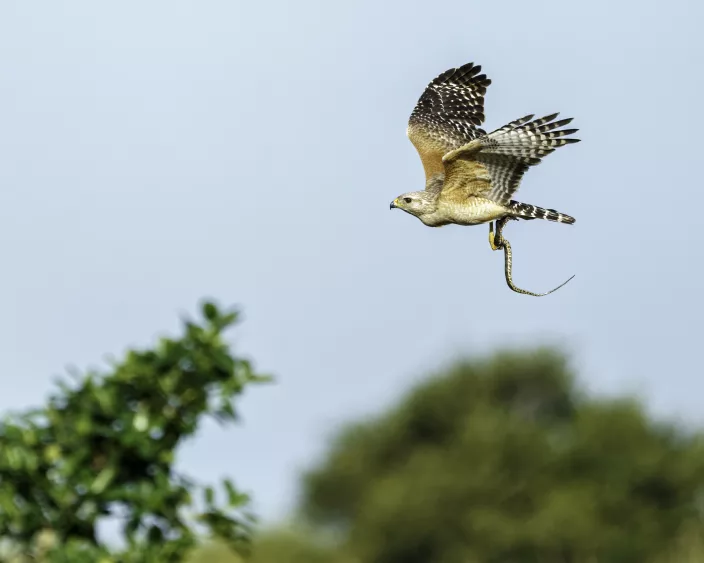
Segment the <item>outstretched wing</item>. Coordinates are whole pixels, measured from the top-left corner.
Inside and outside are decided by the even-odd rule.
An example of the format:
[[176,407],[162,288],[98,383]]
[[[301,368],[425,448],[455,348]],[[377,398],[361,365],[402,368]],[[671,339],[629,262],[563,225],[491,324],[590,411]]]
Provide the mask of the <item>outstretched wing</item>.
[[555,121],[557,113],[533,121],[533,115],[529,115],[514,121],[489,134],[479,138],[445,156],[444,161],[447,173],[443,195],[452,193],[453,197],[468,196],[484,197],[502,205],[507,205],[519,187],[521,179],[529,167],[539,164],[545,156],[552,152],[558,147],[579,141],[579,139],[565,137],[578,131],[577,129],[558,129],[571,122],[572,118]]
[[469,63],[457,68],[449,69],[438,76],[428,85],[418,101],[409,119],[407,134],[418,152],[423,165],[427,182],[437,174],[444,174],[442,158],[446,153],[463,145],[480,136],[485,135],[484,131],[478,128],[484,121],[484,96],[491,81],[485,74],[480,74],[481,66]]

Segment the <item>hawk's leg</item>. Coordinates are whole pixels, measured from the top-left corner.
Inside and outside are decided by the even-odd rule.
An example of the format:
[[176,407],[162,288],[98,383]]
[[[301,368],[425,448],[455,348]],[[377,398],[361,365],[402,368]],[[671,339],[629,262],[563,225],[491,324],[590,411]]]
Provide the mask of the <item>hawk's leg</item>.
[[554,292],[562,287],[571,280],[573,276],[555,288],[545,293],[535,293],[519,288],[513,283],[512,276],[512,251],[509,241],[504,238],[502,232],[506,222],[511,218],[505,217],[496,222],[496,231],[495,236],[493,230],[493,222],[490,226],[490,234],[489,239],[492,250],[497,250],[503,248],[505,256],[505,276],[507,284],[511,290],[517,293],[534,296],[544,296]]
[[499,250],[500,247],[495,244],[494,224],[492,220],[489,224],[489,240],[490,246],[493,251]]
[[493,222],[490,222],[489,240],[492,250],[498,250],[502,249],[505,240],[502,233],[504,227],[506,223],[511,217],[504,217],[496,221],[496,234],[494,234],[494,226]]

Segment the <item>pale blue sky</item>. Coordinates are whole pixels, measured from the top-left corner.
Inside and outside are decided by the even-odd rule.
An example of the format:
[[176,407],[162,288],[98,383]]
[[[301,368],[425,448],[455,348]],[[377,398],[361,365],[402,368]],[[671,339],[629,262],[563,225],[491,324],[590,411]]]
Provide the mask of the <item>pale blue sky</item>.
[[[242,305],[247,321],[231,335],[239,350],[277,377],[277,384],[250,389],[241,402],[244,425],[224,432],[211,425],[181,453],[181,467],[204,480],[229,475],[254,495],[256,508],[267,520],[283,516],[294,500],[297,472],[321,454],[335,425],[388,405],[429,369],[460,355],[486,352],[502,344],[562,343],[570,349],[585,384],[596,392],[639,391],[658,413],[702,421],[702,378],[701,199],[702,2],[602,1],[419,2],[277,2],[199,1],[42,2],[0,1],[0,235],[2,242],[0,341],[4,342],[0,410],[39,404],[68,364],[86,368],[179,327],[178,315],[194,312],[201,296]],[[540,300],[511,293],[503,282],[502,256],[489,250],[486,227],[431,229],[387,205],[397,194],[423,187],[421,163],[404,133],[408,115],[427,82],[443,70],[476,61],[493,80],[485,101],[488,130],[527,113],[573,115],[583,142],[560,150],[526,175],[517,199],[567,212],[578,219],[575,227],[536,221],[510,224],[507,232],[515,250],[515,281],[531,290],[544,291],[574,273],[578,276],[560,292]]]

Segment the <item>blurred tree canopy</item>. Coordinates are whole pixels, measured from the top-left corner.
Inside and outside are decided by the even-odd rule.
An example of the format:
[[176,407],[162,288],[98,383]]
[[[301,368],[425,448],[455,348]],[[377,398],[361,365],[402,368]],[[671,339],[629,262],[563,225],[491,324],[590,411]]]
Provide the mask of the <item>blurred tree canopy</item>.
[[344,549],[362,563],[508,563],[557,562],[641,563],[671,552],[687,526],[701,530],[704,486],[704,452],[702,436],[653,420],[635,400],[590,398],[578,389],[564,357],[547,349],[532,352],[500,353],[489,359],[462,363],[414,389],[400,404],[376,419],[348,426],[336,437],[324,462],[305,476],[302,510],[311,522],[342,537]]
[[[175,451],[185,438],[192,437],[205,417],[213,417],[224,424],[237,419],[234,401],[247,384],[267,379],[254,373],[249,361],[233,355],[221,334],[237,321],[237,311],[222,311],[212,303],[203,304],[201,322],[184,321],[183,335],[177,339],[163,338],[154,349],[129,351],[122,361],[114,363],[109,372],[61,381],[45,408],[6,417],[0,425],[0,537],[3,541],[1,560],[26,561],[127,562],[182,561],[203,533],[219,538],[238,551],[246,551],[253,518],[245,512],[248,499],[228,480],[224,481],[217,496],[214,487],[202,485],[174,470]],[[121,550],[110,549],[97,537],[97,526],[108,517],[119,520],[125,545]]]

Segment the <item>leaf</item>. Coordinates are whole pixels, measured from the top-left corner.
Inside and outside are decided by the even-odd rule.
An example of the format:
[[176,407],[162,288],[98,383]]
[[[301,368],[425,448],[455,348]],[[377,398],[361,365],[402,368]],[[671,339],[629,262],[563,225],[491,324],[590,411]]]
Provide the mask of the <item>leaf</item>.
[[108,466],[100,472],[93,482],[90,489],[92,493],[99,494],[103,492],[107,486],[108,486],[115,476],[116,470],[114,466]]
[[44,457],[46,461],[53,464],[55,462],[60,458],[62,452],[61,448],[58,444],[54,443],[55,444],[51,444],[44,448]]
[[[223,536],[240,537],[250,533],[243,516],[231,517],[216,505],[216,490],[211,486],[203,488],[173,468],[176,451],[187,438],[197,432],[208,416],[219,412],[230,421],[236,411],[234,401],[247,382],[231,374],[244,359],[233,355],[220,338],[221,329],[236,319],[236,313],[223,314],[213,302],[203,304],[204,322],[183,321],[179,337],[161,338],[154,348],[128,350],[122,358],[111,362],[107,372],[73,373],[73,379],[60,382],[44,407],[26,411],[0,421],[0,542],[13,541],[25,552],[31,550],[31,538],[41,529],[50,527],[61,540],[59,547],[40,561],[49,562],[95,563],[101,561],[132,563],[183,561],[195,543],[200,530],[195,520],[193,497],[201,491],[209,509],[206,518]],[[126,522],[120,533],[124,550],[104,543],[98,531],[108,517]],[[230,484],[225,486],[227,503],[236,509],[248,499]]]
[[214,490],[211,486],[207,486],[204,490],[204,499],[205,503],[209,506],[212,506],[214,503]]
[[147,414],[142,411],[137,414],[134,419],[133,424],[134,427],[137,431],[142,432],[146,431],[149,426],[149,419]]
[[216,305],[211,302],[205,302],[202,307],[203,315],[208,321],[213,322],[217,320],[219,316],[219,312]]
[[270,383],[276,380],[273,375],[265,374],[250,374],[247,379],[248,382],[257,383]]
[[222,481],[226,490],[228,498],[228,503],[231,507],[238,506],[240,499],[240,494],[235,488],[232,482],[228,477]]

